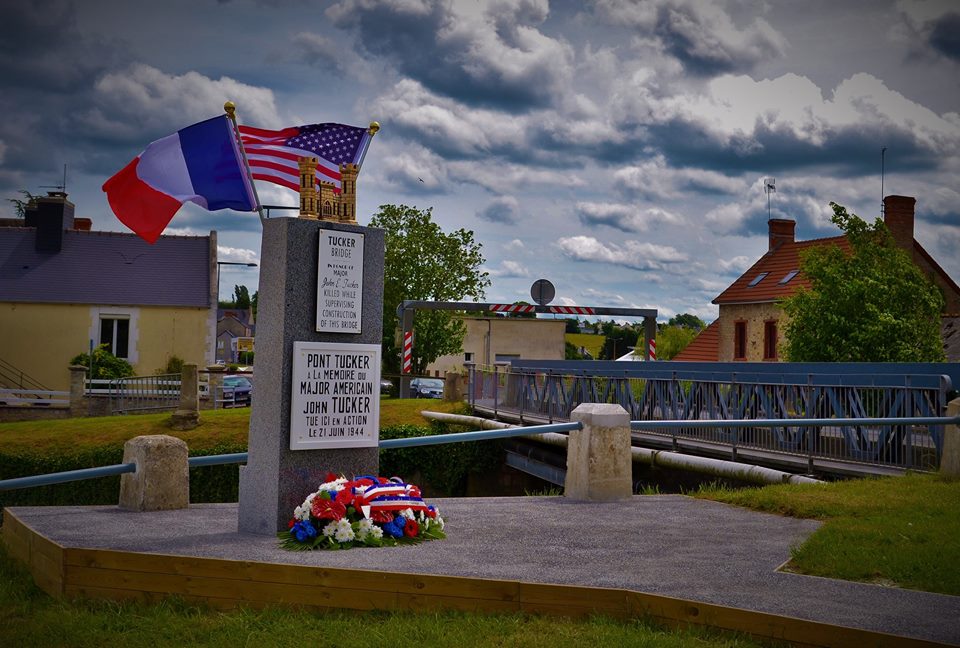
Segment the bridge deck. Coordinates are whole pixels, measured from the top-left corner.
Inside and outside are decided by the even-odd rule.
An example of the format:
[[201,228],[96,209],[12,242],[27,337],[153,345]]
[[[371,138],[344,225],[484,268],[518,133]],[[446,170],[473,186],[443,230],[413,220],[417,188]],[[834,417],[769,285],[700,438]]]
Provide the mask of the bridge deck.
[[[861,477],[896,476],[904,474],[905,469],[895,466],[838,460],[815,456],[812,460],[815,474],[833,477]],[[806,473],[810,464],[806,454],[766,450],[742,446],[737,449],[738,461],[797,473]],[[500,407],[494,408],[492,402],[477,401],[473,408],[477,415],[497,418],[504,421],[528,425],[541,425],[550,423],[563,422],[559,419],[550,419],[541,415],[534,415]],[[732,455],[731,445],[678,437],[678,451],[687,454],[730,460]],[[665,450],[673,449],[672,440],[669,434],[649,432],[632,432],[634,446]],[[691,421],[691,428],[696,424]]]
[[[217,605],[291,603],[318,606],[361,608],[520,610],[582,614],[594,610],[618,616],[636,614],[757,631],[822,645],[910,645],[902,641],[855,634],[864,630],[960,644],[960,598],[881,586],[802,576],[778,571],[793,546],[814,531],[820,523],[749,511],[677,495],[635,497],[616,503],[583,503],[555,497],[436,499],[447,521],[448,539],[411,546],[343,551],[290,552],[279,549],[275,538],[237,532],[237,504],[200,504],[184,510],[149,513],[124,512],[115,507],[17,507],[8,510],[2,534],[16,557],[38,553],[35,573],[67,594],[152,599],[167,593],[205,599]],[[785,616],[856,629],[848,631],[794,621]]]

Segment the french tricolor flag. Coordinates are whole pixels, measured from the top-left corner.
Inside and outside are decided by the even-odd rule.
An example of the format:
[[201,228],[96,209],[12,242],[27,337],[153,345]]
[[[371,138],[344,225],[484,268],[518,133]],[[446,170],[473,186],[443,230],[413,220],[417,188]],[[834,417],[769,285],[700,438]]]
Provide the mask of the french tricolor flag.
[[254,211],[258,206],[232,123],[226,114],[190,126],[152,143],[136,158],[103,184],[110,206],[118,219],[147,242],[154,244],[183,203],[190,201],[208,210],[232,209],[238,211]]

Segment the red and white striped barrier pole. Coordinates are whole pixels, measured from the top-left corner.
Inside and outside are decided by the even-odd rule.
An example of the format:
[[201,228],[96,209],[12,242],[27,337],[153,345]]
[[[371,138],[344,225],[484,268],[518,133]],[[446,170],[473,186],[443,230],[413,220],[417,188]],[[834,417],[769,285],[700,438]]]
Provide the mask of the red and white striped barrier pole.
[[656,339],[650,339],[648,344],[649,352],[649,360],[653,361],[657,361],[656,348]]
[[536,307],[532,305],[516,304],[492,304],[489,309],[491,312],[514,313],[534,313]]
[[413,331],[405,331],[403,341],[402,364],[402,373],[407,374],[411,373],[412,367],[412,357],[413,335]]

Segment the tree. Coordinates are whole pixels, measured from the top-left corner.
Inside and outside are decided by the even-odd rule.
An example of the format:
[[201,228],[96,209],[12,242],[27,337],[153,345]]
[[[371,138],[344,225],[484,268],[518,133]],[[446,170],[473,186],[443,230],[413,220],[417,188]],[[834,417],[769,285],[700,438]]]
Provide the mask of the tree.
[[690,344],[697,334],[697,330],[690,327],[679,325],[668,325],[659,328],[657,335],[657,357],[661,360],[671,360]]
[[[256,302],[250,297],[248,288],[244,285],[235,285],[233,297],[231,301],[219,301],[219,307],[224,308],[245,310],[251,307]],[[257,298],[257,292],[253,296]]]
[[579,318],[565,318],[565,333],[577,334],[580,333],[580,323]]
[[941,291],[913,262],[908,253],[897,246],[880,218],[870,225],[838,204],[830,203],[834,211],[833,222],[845,232],[851,249],[849,253],[835,245],[813,247],[802,255],[800,268],[812,284],[810,289],[801,289],[781,303],[790,320],[785,330],[784,353],[790,361],[877,362],[935,362],[944,360],[940,331],[940,316],[944,301]]
[[611,321],[605,321],[602,325],[602,329],[605,336],[604,343],[600,353],[600,359],[615,360],[619,357],[625,355],[630,349],[630,347],[635,347],[640,334],[636,327],[630,326],[621,326]]
[[35,195],[25,190],[20,190],[19,193],[24,197],[23,199],[15,198],[9,198],[8,201],[14,205],[15,216],[18,218],[24,218],[26,214],[26,210],[29,205],[38,198],[41,196]]
[[668,326],[686,327],[695,331],[700,331],[706,326],[705,322],[695,315],[687,313],[683,313],[672,317],[668,322]]
[[[403,300],[458,301],[483,299],[485,287],[490,285],[488,274],[479,270],[484,262],[480,244],[474,241],[473,232],[461,228],[447,235],[432,219],[432,208],[421,210],[403,205],[382,205],[371,220],[370,226],[384,229],[386,242],[383,317],[383,360],[385,372],[400,372],[400,361],[397,334],[397,308]],[[412,366],[413,374],[423,373],[428,365],[442,355],[461,352],[466,327],[449,311],[423,311],[416,313]]]

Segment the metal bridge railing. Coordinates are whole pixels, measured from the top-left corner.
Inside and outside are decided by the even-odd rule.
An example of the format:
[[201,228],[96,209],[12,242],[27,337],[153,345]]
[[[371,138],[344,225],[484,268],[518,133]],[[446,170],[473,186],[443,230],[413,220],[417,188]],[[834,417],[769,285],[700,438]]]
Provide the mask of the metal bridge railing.
[[[498,367],[470,367],[468,401],[475,410],[484,410],[497,415],[509,414],[522,421],[565,421],[581,402],[621,404],[635,422],[683,421],[670,432],[671,437],[730,446],[734,455],[738,446],[773,452],[904,468],[927,470],[939,465],[943,440],[943,423],[916,423],[943,415],[952,386],[947,376],[871,374],[843,375],[748,375],[749,381],[738,377],[737,373],[681,372],[656,365],[644,370],[560,372]],[[735,425],[712,425],[717,421],[748,421]],[[642,431],[661,435],[656,426],[646,425]],[[758,425],[757,420],[777,421],[776,425]],[[800,424],[801,419],[822,421],[818,423]]]
[[[107,380],[105,388],[110,400],[110,411],[115,414],[123,414],[137,412],[172,410],[177,408],[180,402],[181,380],[180,374],[167,374],[169,375],[138,376]],[[93,387],[96,381],[91,381],[91,393],[103,392],[102,380],[100,390]]]

